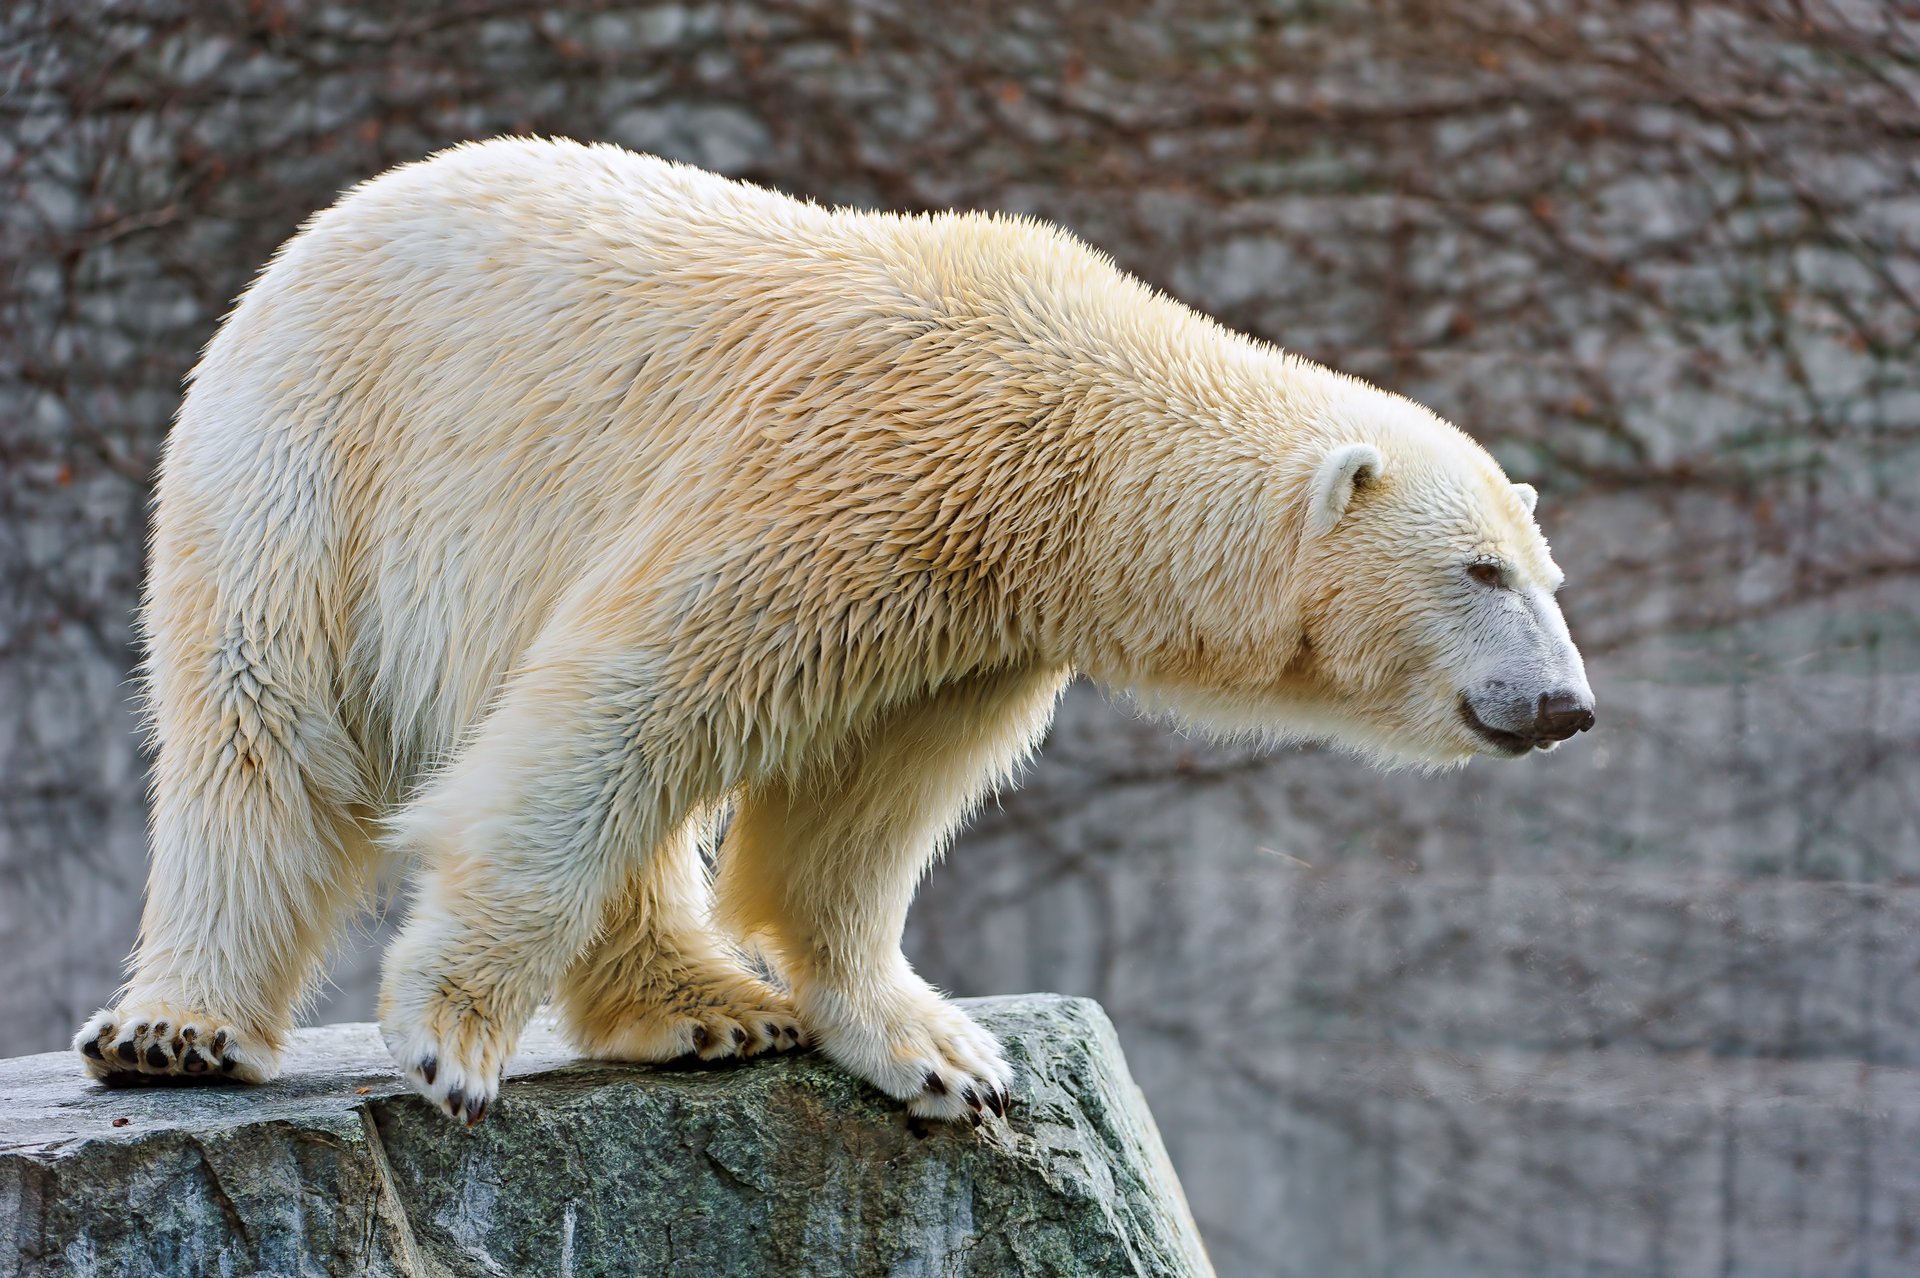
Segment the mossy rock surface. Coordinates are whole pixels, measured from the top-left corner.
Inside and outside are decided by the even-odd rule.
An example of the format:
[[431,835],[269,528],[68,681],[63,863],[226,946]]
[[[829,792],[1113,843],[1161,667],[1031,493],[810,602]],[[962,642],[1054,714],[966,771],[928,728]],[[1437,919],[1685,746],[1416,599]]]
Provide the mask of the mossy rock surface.
[[1163,1146],[1104,1013],[1091,1001],[1044,995],[967,1001],[968,1009],[1003,1040],[1016,1070],[1016,1108],[979,1129],[909,1125],[900,1107],[813,1054],[705,1069],[576,1062],[544,1021],[530,1029],[494,1111],[471,1132],[446,1123],[400,1084],[372,1025],[339,1025],[300,1031],[284,1079],[265,1088],[108,1089],[83,1081],[73,1059],[60,1052],[0,1062],[0,1274],[142,1275],[360,1274],[453,1275],[1187,1275],[1211,1273]]

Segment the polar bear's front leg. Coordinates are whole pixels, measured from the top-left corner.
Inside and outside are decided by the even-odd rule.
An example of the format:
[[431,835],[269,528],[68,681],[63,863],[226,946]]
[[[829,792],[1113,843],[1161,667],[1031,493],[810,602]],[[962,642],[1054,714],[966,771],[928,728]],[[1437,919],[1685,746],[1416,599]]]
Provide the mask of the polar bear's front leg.
[[536,664],[515,679],[462,755],[395,823],[400,841],[417,850],[426,865],[406,924],[386,955],[380,1005],[382,1035],[406,1077],[450,1116],[470,1124],[480,1121],[497,1094],[500,1073],[528,1019],[591,940],[608,907],[645,859],[701,803],[663,780],[658,752],[643,745],[647,679],[644,666],[576,660]]
[[828,765],[795,769],[784,778],[755,783],[743,800],[721,853],[720,904],[723,919],[739,933],[760,938],[778,955],[807,1028],[828,1057],[928,1118],[978,1120],[985,1110],[1004,1113],[1013,1079],[997,1041],[914,973],[899,948],[907,909],[919,879],[950,833],[979,797],[1011,771],[1043,734],[1068,672],[1046,669],[975,676],[884,715]]

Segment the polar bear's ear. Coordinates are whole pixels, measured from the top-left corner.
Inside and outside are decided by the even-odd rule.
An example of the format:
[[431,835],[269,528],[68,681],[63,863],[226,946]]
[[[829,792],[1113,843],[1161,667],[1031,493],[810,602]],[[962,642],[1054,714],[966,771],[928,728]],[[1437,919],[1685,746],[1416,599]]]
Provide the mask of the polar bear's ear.
[[1334,448],[1320,464],[1313,481],[1309,519],[1312,531],[1317,535],[1332,530],[1346,511],[1356,490],[1379,476],[1383,469],[1383,460],[1376,449],[1366,444],[1350,443]]
[[1532,515],[1535,511],[1538,499],[1538,492],[1532,485],[1524,483],[1516,483],[1512,487],[1528,514]]

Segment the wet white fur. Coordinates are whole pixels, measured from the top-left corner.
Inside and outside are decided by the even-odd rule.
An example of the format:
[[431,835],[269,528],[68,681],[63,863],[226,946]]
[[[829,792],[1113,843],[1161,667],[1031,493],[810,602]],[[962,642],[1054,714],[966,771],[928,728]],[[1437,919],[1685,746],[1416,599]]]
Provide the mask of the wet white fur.
[[[911,972],[897,945],[916,880],[972,804],[1015,769],[1045,731],[1060,688],[1076,670],[1222,729],[1330,738],[1387,760],[1458,763],[1478,748],[1455,713],[1462,682],[1513,656],[1461,564],[1494,555],[1549,606],[1558,578],[1522,491],[1471,440],[1424,409],[1225,329],[1134,280],[1065,232],[1027,220],[969,214],[910,217],[826,209],[616,148],[508,139],[458,148],[358,187],[284,246],[208,346],[164,456],[145,615],[147,689],[157,743],[150,894],[128,989],[97,1035],[164,1004],[232,1026],[268,1078],[321,952],[393,849],[418,869],[410,920],[387,960],[382,1023],[402,1067],[443,1105],[492,1096],[502,1062],[537,1003],[554,996],[582,1047],[602,1055],[656,1058],[792,1013],[835,1059],[928,1116],[957,1117],[1010,1079],[996,1044]],[[725,936],[757,941],[790,984],[791,996],[753,981],[732,959]],[[698,851],[727,810],[733,814],[713,894]]]

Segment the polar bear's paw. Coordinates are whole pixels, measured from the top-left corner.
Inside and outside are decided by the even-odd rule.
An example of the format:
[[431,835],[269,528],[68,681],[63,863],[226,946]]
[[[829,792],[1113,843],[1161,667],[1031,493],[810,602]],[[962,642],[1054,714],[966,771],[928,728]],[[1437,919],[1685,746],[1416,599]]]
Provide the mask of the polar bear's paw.
[[267,1082],[279,1074],[279,1053],[255,1036],[243,1032],[225,1018],[162,1001],[137,1001],[95,1013],[78,1031],[72,1043],[90,1077],[115,1086],[163,1085],[171,1083]]
[[407,1082],[449,1117],[470,1127],[482,1120],[497,1097],[502,1067],[511,1055],[516,1034],[483,1013],[472,1001],[435,995],[410,1014],[384,1013],[381,1019],[381,1034]]
[[708,1062],[806,1047],[807,1035],[787,996],[729,961],[717,960],[701,964],[669,963],[649,970],[636,986],[585,991],[566,1006],[567,1037],[582,1054],[595,1059],[660,1062],[695,1056]]
[[858,1015],[851,1001],[833,995],[813,997],[807,1010],[823,1052],[836,1062],[889,1095],[907,1102],[912,1116],[940,1120],[967,1120],[977,1127],[987,1113],[1005,1116],[1011,1097],[1012,1074],[997,1040],[959,1009],[930,990],[901,989],[885,1000],[879,1014]]

